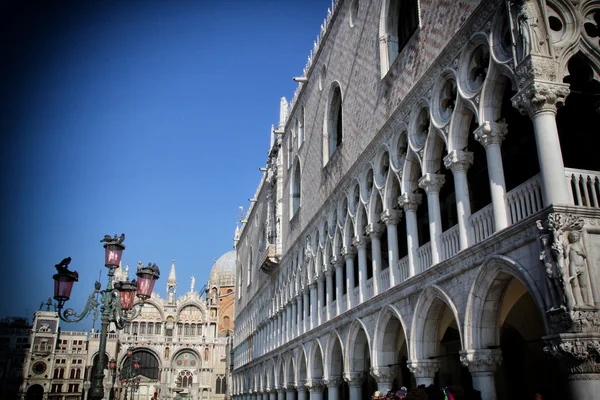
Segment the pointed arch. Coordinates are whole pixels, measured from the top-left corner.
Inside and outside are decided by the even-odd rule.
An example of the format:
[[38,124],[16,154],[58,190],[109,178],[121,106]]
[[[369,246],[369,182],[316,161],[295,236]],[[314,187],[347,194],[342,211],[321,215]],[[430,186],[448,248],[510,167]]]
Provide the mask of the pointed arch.
[[499,314],[500,305],[505,290],[511,279],[515,278],[523,284],[533,298],[543,322],[545,332],[549,332],[546,318],[542,318],[547,307],[537,286],[535,280],[521,264],[511,258],[500,255],[495,255],[490,257],[480,266],[471,288],[466,307],[464,333],[464,348],[469,349],[478,349],[500,345],[500,336],[499,331],[500,327]]
[[441,325],[446,317],[445,313],[446,307],[450,310],[458,329],[459,339],[462,344],[463,334],[457,309],[448,294],[443,291],[438,285],[432,285],[423,290],[416,303],[410,335],[411,341],[409,351],[411,359],[418,360],[422,360],[437,356],[439,351],[440,335]]

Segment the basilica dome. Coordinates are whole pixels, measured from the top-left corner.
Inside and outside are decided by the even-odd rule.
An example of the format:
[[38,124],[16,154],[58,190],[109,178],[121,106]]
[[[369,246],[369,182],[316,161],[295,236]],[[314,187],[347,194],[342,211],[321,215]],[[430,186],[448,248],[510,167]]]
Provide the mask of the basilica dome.
[[215,262],[211,271],[209,281],[210,286],[216,285],[219,286],[235,286],[235,279],[236,257],[235,250],[232,250],[222,255],[219,259],[218,258]]

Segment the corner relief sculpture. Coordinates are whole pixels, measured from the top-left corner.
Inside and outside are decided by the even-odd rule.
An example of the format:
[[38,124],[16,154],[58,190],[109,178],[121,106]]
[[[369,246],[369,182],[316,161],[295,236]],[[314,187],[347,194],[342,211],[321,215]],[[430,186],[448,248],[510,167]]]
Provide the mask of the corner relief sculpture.
[[586,250],[582,240],[584,221],[582,217],[570,214],[550,213],[546,221],[537,221],[538,228],[542,233],[540,240],[542,247],[540,258],[544,265],[547,279],[547,300],[550,307],[549,311],[557,310],[565,307],[568,312],[597,310],[594,303],[590,280],[590,267]]
[[600,372],[600,311],[595,300],[593,284],[597,268],[597,260],[588,253],[594,251],[592,242],[599,236],[588,232],[588,243],[584,242],[586,220],[581,216],[565,213],[550,213],[545,221],[537,220],[537,226],[541,233],[540,240],[541,245],[540,260],[543,265],[546,281],[546,291],[545,296],[548,309],[546,310],[551,334],[545,338],[547,344],[545,352],[557,358],[570,374],[576,375],[571,379],[585,379],[585,374]]

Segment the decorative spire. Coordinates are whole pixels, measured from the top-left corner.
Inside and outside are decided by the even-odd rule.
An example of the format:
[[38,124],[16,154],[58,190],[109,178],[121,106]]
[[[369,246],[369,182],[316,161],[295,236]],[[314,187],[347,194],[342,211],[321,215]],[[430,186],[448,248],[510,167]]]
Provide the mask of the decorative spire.
[[167,283],[169,284],[167,285],[176,285],[176,279],[175,266],[175,262],[174,258],[173,258],[171,267]]

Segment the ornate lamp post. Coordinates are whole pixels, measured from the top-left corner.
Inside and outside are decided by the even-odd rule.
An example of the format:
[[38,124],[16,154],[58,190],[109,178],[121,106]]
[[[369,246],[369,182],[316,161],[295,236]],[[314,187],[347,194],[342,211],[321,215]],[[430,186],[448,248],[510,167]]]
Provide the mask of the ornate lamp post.
[[130,347],[127,351],[127,357],[124,363],[120,373],[121,382],[121,386],[124,391],[124,395],[123,399],[127,400],[128,391],[132,392],[131,393],[131,399],[133,399],[134,393],[139,388],[140,380],[138,373],[140,366],[138,359],[132,354],[134,349]]
[[[54,293],[54,298],[58,303],[58,314],[62,321],[69,322],[76,322],[80,321],[92,312],[94,320],[101,312],[101,328],[98,355],[94,366],[96,372],[91,378],[91,400],[101,400],[104,396],[103,380],[104,375],[107,333],[109,324],[114,323],[118,329],[122,329],[125,322],[131,321],[140,314],[144,301],[150,298],[154,285],[160,274],[159,268],[155,264],[149,263],[147,267],[139,267],[136,273],[138,280],[119,282],[113,283],[114,271],[120,264],[122,253],[126,246],[122,244],[126,236],[123,233],[120,237],[107,235],[100,241],[104,243],[105,255],[105,265],[108,269],[108,281],[105,289],[101,290],[100,282],[96,282],[94,290],[90,295],[83,311],[79,315],[71,308],[63,310],[65,302],[69,300],[74,282],[78,281],[78,272],[67,269],[72,258],[67,258],[56,265],[57,272],[53,277],[55,282]],[[141,301],[134,307],[136,291],[137,289],[137,296]],[[96,300],[96,295],[100,295],[100,301]]]

